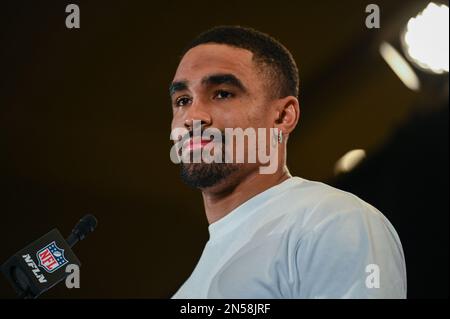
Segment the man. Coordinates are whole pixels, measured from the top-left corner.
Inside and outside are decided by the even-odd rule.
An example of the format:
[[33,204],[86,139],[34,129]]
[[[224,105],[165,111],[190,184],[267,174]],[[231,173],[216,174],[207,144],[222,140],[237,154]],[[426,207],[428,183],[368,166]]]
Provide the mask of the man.
[[[200,35],[189,44],[183,54],[170,88],[173,113],[172,129],[185,128],[189,133],[189,140],[184,140],[185,152],[190,154],[211,144],[211,140],[202,138],[196,140],[191,136],[197,122],[203,131],[214,128],[223,132],[228,128],[267,128],[275,141],[275,147],[269,138],[265,144],[276,149],[276,170],[270,174],[260,173],[261,161],[252,162],[211,163],[182,161],[181,176],[186,183],[201,190],[209,229],[210,237],[192,274],[172,298],[406,298],[406,271],[401,243],[392,225],[379,211],[355,196],[321,183],[291,176],[286,165],[286,146],[289,135],[296,126],[300,115],[298,97],[298,72],[295,62],[287,49],[270,36],[248,28],[233,26],[215,27]],[[250,153],[251,149],[246,146],[245,151]]]

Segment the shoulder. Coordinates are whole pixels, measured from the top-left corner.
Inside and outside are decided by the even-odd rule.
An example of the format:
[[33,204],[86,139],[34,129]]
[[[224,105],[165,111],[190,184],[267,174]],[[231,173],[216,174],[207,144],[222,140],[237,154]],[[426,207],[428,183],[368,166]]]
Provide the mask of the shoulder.
[[[303,204],[299,204],[289,213],[293,218],[292,233],[295,244],[294,257],[294,263],[299,272],[299,276],[303,279],[303,288],[298,292],[300,296],[343,297],[363,298],[368,297],[386,297],[403,298],[406,293],[406,272],[403,252],[400,240],[394,228],[381,212],[371,205],[351,193],[345,192],[322,183],[303,180],[298,186],[292,189],[292,196],[300,198],[308,198],[306,208],[301,208]],[[367,269],[368,265],[377,265],[383,272],[381,286],[386,289],[371,290],[366,288]]]
[[389,248],[395,255],[403,256],[403,251],[400,239],[394,227],[386,217],[376,208],[353,194],[338,189],[320,182],[309,181],[297,177],[289,195],[292,199],[290,208],[288,212],[291,231],[290,235],[292,240],[303,246],[306,242],[331,249],[355,251],[366,251],[366,247],[372,247],[379,251]]
[[322,227],[330,226],[339,227],[348,224],[355,226],[366,226],[369,224],[375,227],[393,227],[385,216],[376,208],[355,195],[333,187],[324,183],[312,181],[296,177],[287,195],[292,208],[289,212],[295,221],[296,226],[300,227],[304,230],[317,230]]

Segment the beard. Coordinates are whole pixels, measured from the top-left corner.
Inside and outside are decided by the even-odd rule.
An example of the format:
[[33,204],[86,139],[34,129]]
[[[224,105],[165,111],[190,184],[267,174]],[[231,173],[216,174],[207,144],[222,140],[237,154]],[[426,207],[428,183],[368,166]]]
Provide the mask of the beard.
[[[243,164],[239,163],[213,162],[209,163],[203,162],[198,163],[192,162],[193,158],[192,152],[189,154],[190,162],[180,162],[180,176],[182,181],[187,185],[194,188],[202,189],[214,186],[218,184],[226,179],[241,168]],[[225,146],[226,144],[224,131],[221,135],[221,143],[219,152],[223,153],[221,159],[225,161],[226,155],[226,150]],[[192,137],[191,133],[189,137]]]
[[206,188],[217,185],[235,172],[239,170],[240,165],[231,163],[181,163],[181,167],[180,174],[182,181],[186,184],[191,187],[198,188]]

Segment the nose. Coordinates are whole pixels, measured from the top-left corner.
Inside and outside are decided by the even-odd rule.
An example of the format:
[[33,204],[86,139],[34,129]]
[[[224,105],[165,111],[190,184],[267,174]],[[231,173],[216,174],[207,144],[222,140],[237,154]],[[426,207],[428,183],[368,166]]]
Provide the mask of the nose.
[[198,104],[193,104],[189,106],[189,110],[186,112],[186,116],[184,121],[184,125],[187,130],[192,131],[194,127],[194,120],[198,126],[198,123],[200,123],[202,131],[206,127],[210,126],[212,123],[212,119],[210,113],[203,107],[200,104],[196,103]]

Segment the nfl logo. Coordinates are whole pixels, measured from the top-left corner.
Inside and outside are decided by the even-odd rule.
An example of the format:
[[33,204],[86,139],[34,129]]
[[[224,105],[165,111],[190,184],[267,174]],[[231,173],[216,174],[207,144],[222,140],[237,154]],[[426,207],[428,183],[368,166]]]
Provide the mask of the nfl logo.
[[69,262],[64,256],[64,250],[56,246],[55,240],[49,244],[37,252],[37,257],[40,267],[44,268],[48,273],[52,273],[67,263]]

